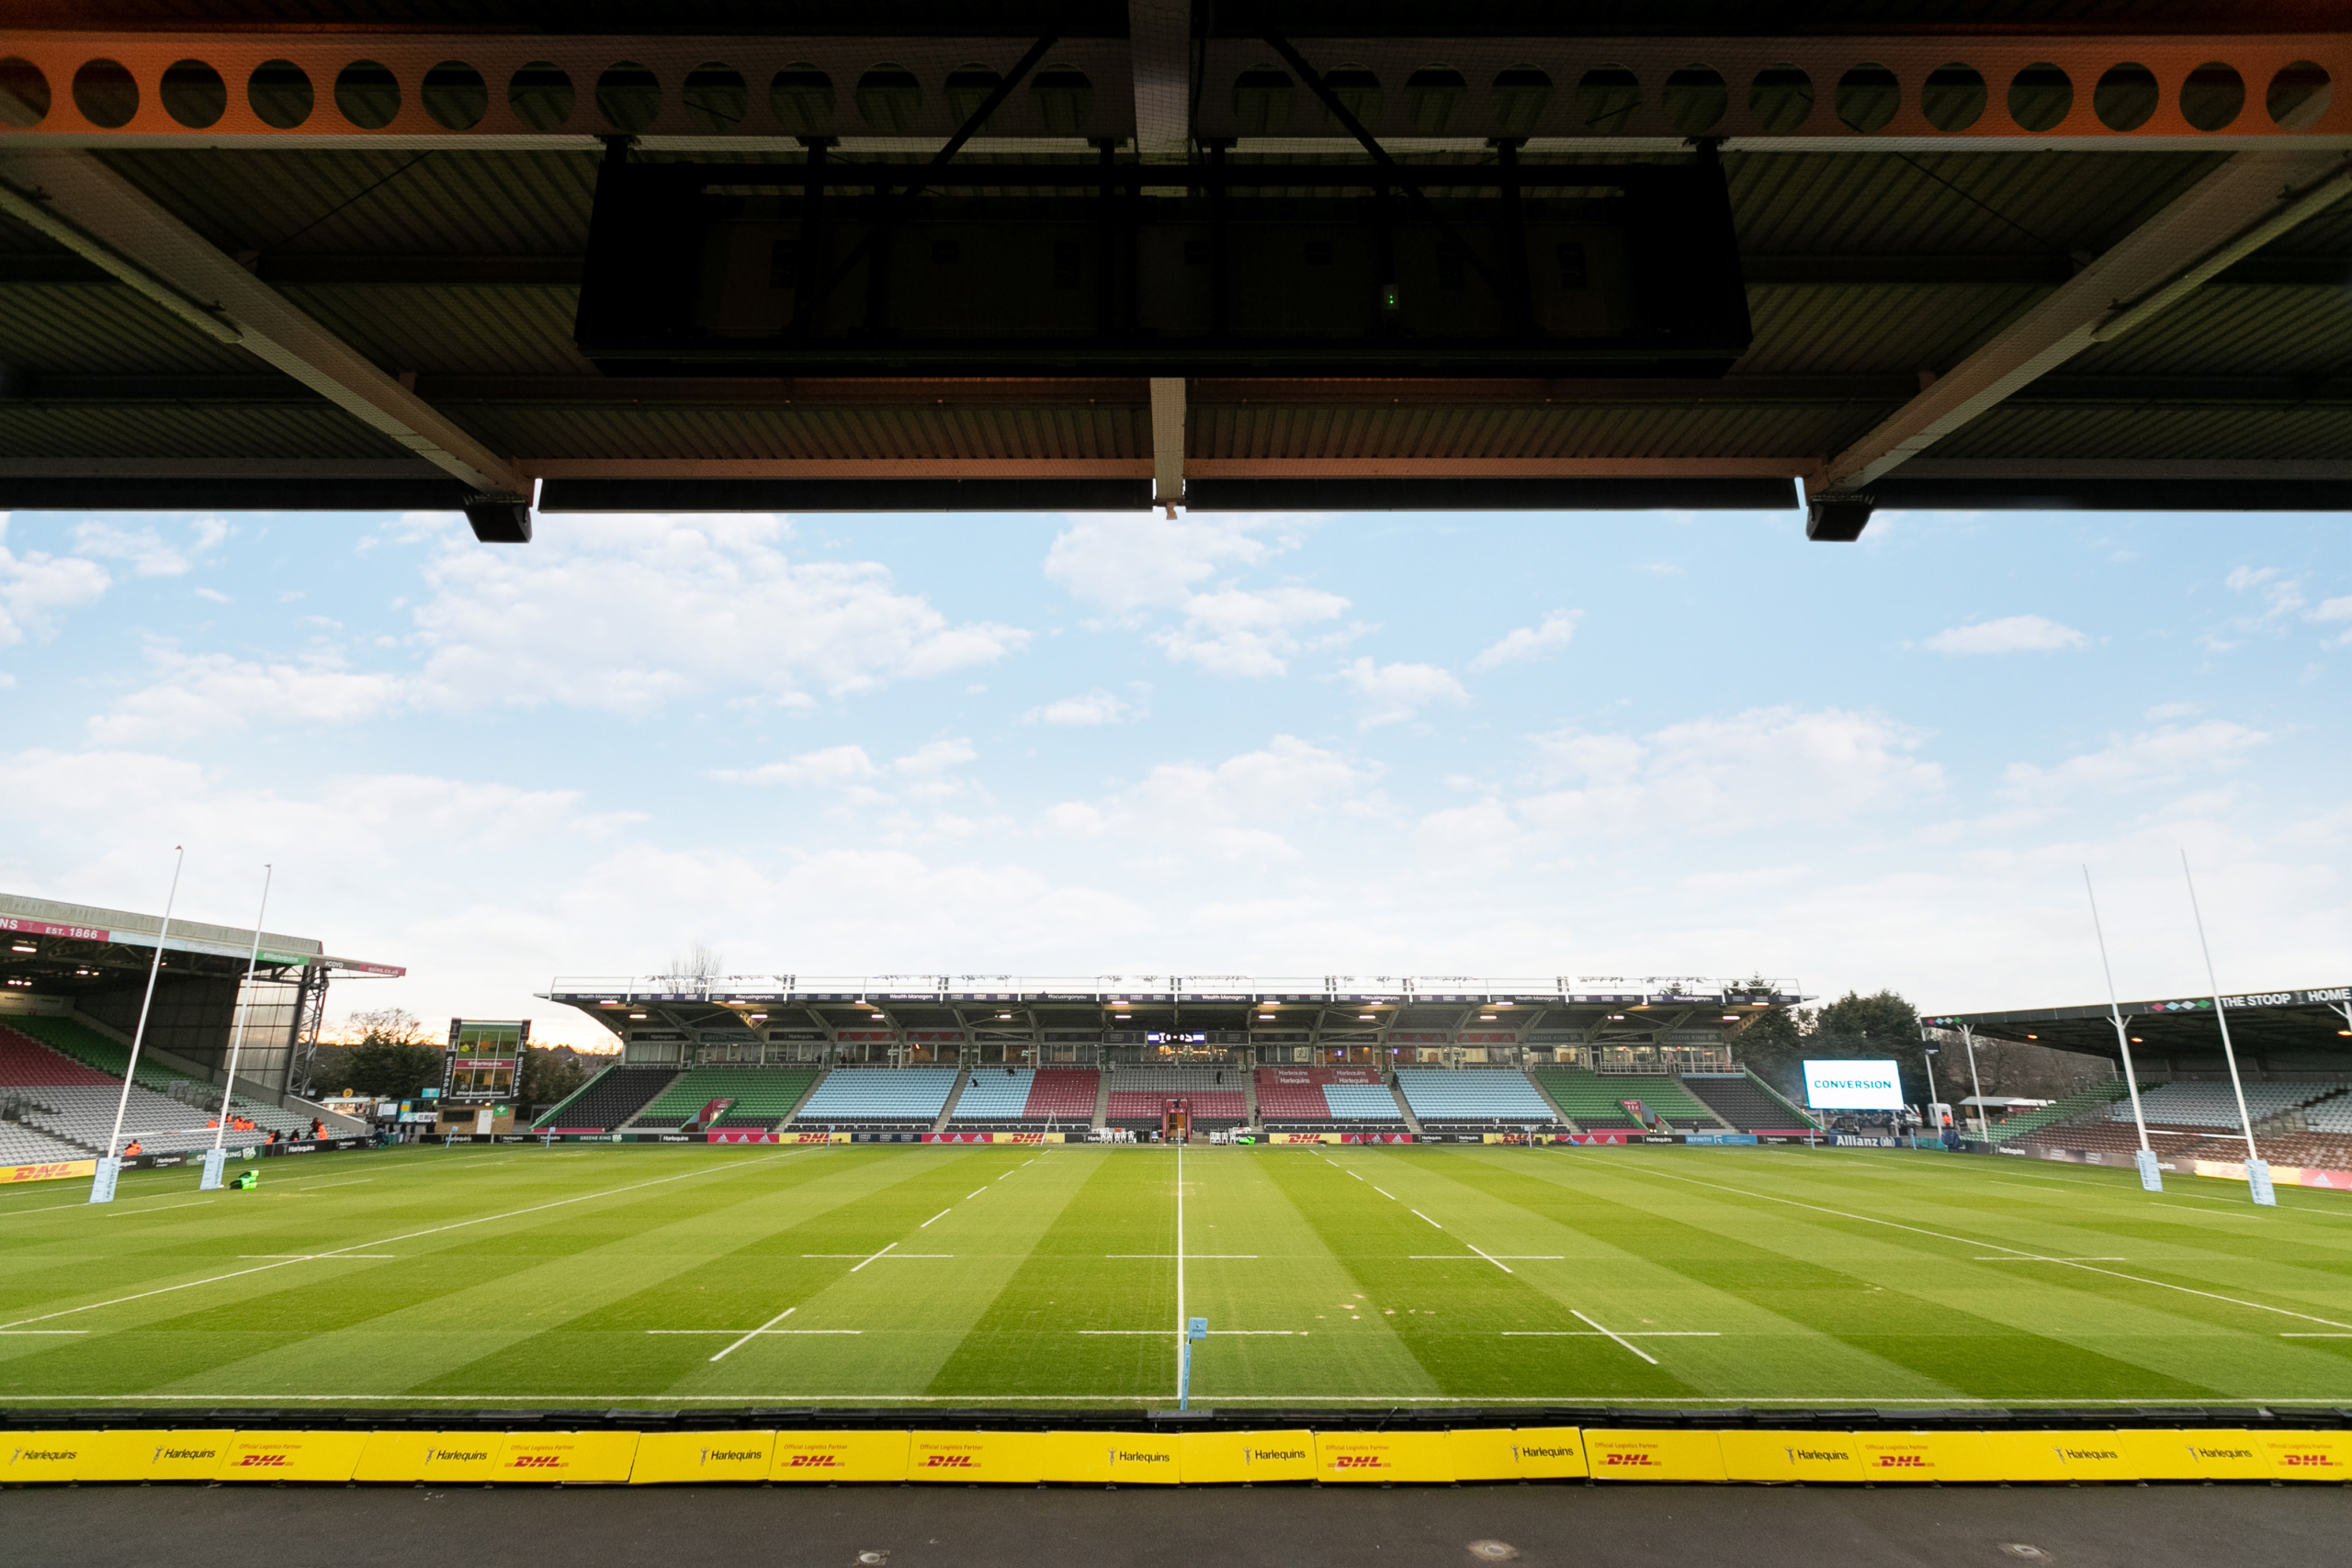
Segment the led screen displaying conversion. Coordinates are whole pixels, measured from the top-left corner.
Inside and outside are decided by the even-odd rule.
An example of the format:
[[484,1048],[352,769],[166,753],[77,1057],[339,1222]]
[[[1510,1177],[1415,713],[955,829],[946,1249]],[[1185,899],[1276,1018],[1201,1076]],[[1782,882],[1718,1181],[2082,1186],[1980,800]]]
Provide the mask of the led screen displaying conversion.
[[1818,1110],[1899,1110],[1905,1105],[1896,1062],[1890,1060],[1805,1060],[1804,1067],[1808,1107]]

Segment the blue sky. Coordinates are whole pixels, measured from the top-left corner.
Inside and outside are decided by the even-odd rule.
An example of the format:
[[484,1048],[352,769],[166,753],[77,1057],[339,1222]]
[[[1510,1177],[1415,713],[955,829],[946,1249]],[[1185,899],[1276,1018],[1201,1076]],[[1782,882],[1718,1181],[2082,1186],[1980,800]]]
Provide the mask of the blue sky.
[[531,1015],[554,1038],[594,1036],[532,994],[555,975],[641,974],[705,942],[737,973],[1776,975],[1820,994],[1891,985],[1932,1010],[2083,1000],[2101,990],[2076,867],[2093,865],[2126,995],[2192,993],[2204,984],[2177,858],[2192,854],[2227,988],[2342,982],[2352,925],[2344,872],[2352,833],[2352,547],[2331,517],[1882,513],[1860,546],[1808,546],[1793,514],[543,518],[531,547],[480,547],[454,516],[16,513],[0,535],[0,889],[145,910],[160,907],[174,842],[187,843],[187,914],[245,924],[264,860],[277,866],[271,925],[413,973],[339,990],[336,1010],[393,1002],[431,1017]]

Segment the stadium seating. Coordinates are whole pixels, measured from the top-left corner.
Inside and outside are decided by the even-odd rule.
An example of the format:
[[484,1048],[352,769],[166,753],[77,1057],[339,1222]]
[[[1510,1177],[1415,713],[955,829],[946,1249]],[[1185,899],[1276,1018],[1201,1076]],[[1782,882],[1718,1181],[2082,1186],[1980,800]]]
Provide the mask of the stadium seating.
[[[0,1085],[17,1091],[17,1126],[50,1145],[73,1148],[71,1156],[44,1153],[35,1158],[87,1157],[103,1150],[113,1129],[118,1102],[123,1100],[121,1082],[86,1059],[89,1055],[121,1066],[128,1058],[128,1049],[69,1019],[17,1016],[0,1028]],[[123,1142],[137,1140],[146,1153],[174,1153],[209,1146],[212,1141],[211,1121],[220,1113],[220,1087],[168,1067],[149,1070],[143,1061],[123,1109]],[[307,1135],[313,1125],[308,1116],[240,1095],[231,1099],[231,1114],[245,1116],[262,1134]],[[81,1057],[51,1045],[51,1040],[76,1046]]]
[[1261,1124],[1275,1130],[1343,1130],[1376,1125],[1390,1128],[1403,1127],[1403,1119],[1377,1067],[1310,1067],[1262,1066],[1256,1070],[1256,1088]]
[[[2084,1112],[2128,1097],[2128,1087],[2119,1080],[2062,1098],[2047,1105],[1992,1122],[1984,1133],[1987,1141],[1997,1144],[2016,1139],[2044,1127],[2068,1121]],[[2154,1085],[2142,1083],[2143,1093]],[[2129,1114],[2128,1100],[2125,1108]]]
[[[130,1048],[76,1020],[51,1015],[15,1015],[8,1020],[8,1026],[51,1050],[93,1069],[119,1084],[130,1055]],[[207,1081],[158,1062],[153,1055],[142,1053],[133,1080],[141,1087],[168,1093],[174,1086]]]
[[1805,1114],[1789,1105],[1751,1077],[1718,1077],[1702,1076],[1681,1078],[1680,1086],[1714,1111],[1719,1117],[1741,1132],[1804,1130],[1811,1123]]
[[[2242,1124],[2236,1097],[2228,1081],[2172,1082],[2143,1092],[2141,1099],[2143,1116],[2149,1123],[2186,1127],[2237,1128]],[[2312,1083],[2250,1082],[2243,1085],[2247,1114],[2256,1122],[2331,1092],[2335,1086]],[[2132,1109],[2127,1098],[2108,1108],[2108,1119],[2128,1123],[2132,1121]]]
[[2305,1113],[2307,1127],[2312,1134],[2352,1134],[2352,1094],[2337,1093],[2307,1108]]
[[727,1100],[733,1101],[715,1126],[726,1129],[773,1130],[786,1119],[821,1071],[814,1066],[715,1066],[688,1070],[648,1103],[628,1124],[647,1128],[673,1128],[685,1124],[713,1100]]
[[0,1167],[91,1159],[96,1150],[63,1142],[28,1126],[13,1122],[0,1122]]
[[[1675,1128],[1713,1128],[1717,1124],[1707,1105],[1693,1098],[1681,1080],[1670,1077],[1603,1075],[1577,1066],[1539,1065],[1528,1069],[1566,1115],[1581,1126],[1600,1129],[1638,1127],[1640,1123],[1620,1101],[1636,1099]],[[1789,1125],[1784,1119],[1762,1123],[1770,1126]]]
[[930,1127],[938,1120],[960,1071],[945,1066],[900,1068],[838,1068],[827,1075],[792,1122],[797,1127],[839,1131],[873,1130],[909,1130]]
[[955,1104],[950,1125],[959,1128],[968,1122],[999,1131],[1044,1129],[1049,1122],[1062,1128],[1091,1126],[1099,1076],[1093,1069],[1040,1069],[984,1066],[974,1068],[967,1087]]
[[537,1120],[534,1126],[577,1131],[610,1131],[627,1122],[679,1075],[675,1066],[615,1066],[594,1078],[580,1091]]
[[1396,1080],[1422,1126],[1557,1126],[1557,1117],[1522,1074],[1514,1070],[1491,1068],[1455,1070],[1403,1067],[1396,1070]]
[[102,1086],[119,1082],[89,1066],[52,1050],[15,1029],[0,1025],[0,1086],[64,1085]]
[[1250,1119],[1244,1069],[1231,1067],[1138,1066],[1119,1067],[1110,1070],[1106,1124],[1138,1131],[1159,1128],[1165,1100],[1181,1097],[1190,1102],[1194,1126],[1206,1131],[1243,1124]]

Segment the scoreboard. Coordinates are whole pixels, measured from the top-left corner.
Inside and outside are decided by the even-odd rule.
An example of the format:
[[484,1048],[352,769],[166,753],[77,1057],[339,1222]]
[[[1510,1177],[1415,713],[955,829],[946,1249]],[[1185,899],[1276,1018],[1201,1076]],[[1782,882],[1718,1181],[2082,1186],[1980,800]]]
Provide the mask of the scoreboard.
[[441,1099],[446,1102],[475,1103],[511,1100],[517,1092],[522,1054],[527,1046],[530,1020],[495,1021],[452,1019]]

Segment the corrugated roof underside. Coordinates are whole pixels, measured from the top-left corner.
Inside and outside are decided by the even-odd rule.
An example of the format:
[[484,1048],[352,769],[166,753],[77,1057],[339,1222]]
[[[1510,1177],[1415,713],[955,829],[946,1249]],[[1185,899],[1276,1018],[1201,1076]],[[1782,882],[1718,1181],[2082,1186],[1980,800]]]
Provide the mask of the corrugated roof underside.
[[569,287],[356,285],[282,286],[281,292],[389,373],[596,376],[598,371],[571,341],[579,290]]
[[0,399],[0,454],[10,457],[235,458],[378,458],[413,456],[406,449],[340,410],[323,405],[306,407],[212,407],[141,404],[109,407],[83,405],[50,406]]
[[199,374],[253,374],[268,368],[248,350],[210,339],[127,288],[103,284],[17,284],[0,290],[0,362],[36,373],[91,375],[149,373]]
[[1894,405],[1857,403],[1739,408],[1658,406],[1332,408],[1223,406],[1193,409],[1189,456],[1221,458],[1349,458],[1390,457],[1460,458],[1692,457],[1778,457],[1826,453],[1864,433]]
[[2352,459],[2352,407],[2338,405],[2304,408],[2055,408],[2049,406],[1997,408],[1932,447],[1924,455],[1938,458],[2215,459]]
[[1942,371],[1966,357],[2049,290],[2030,285],[1782,285],[1750,287],[1748,296],[1755,341],[1735,368],[1738,374],[1907,374],[1923,367]]
[[571,409],[452,404],[445,411],[498,449],[541,458],[573,457],[864,459],[1148,458],[1150,455],[1148,410],[1123,407],[1010,409],[685,409],[668,407]]

